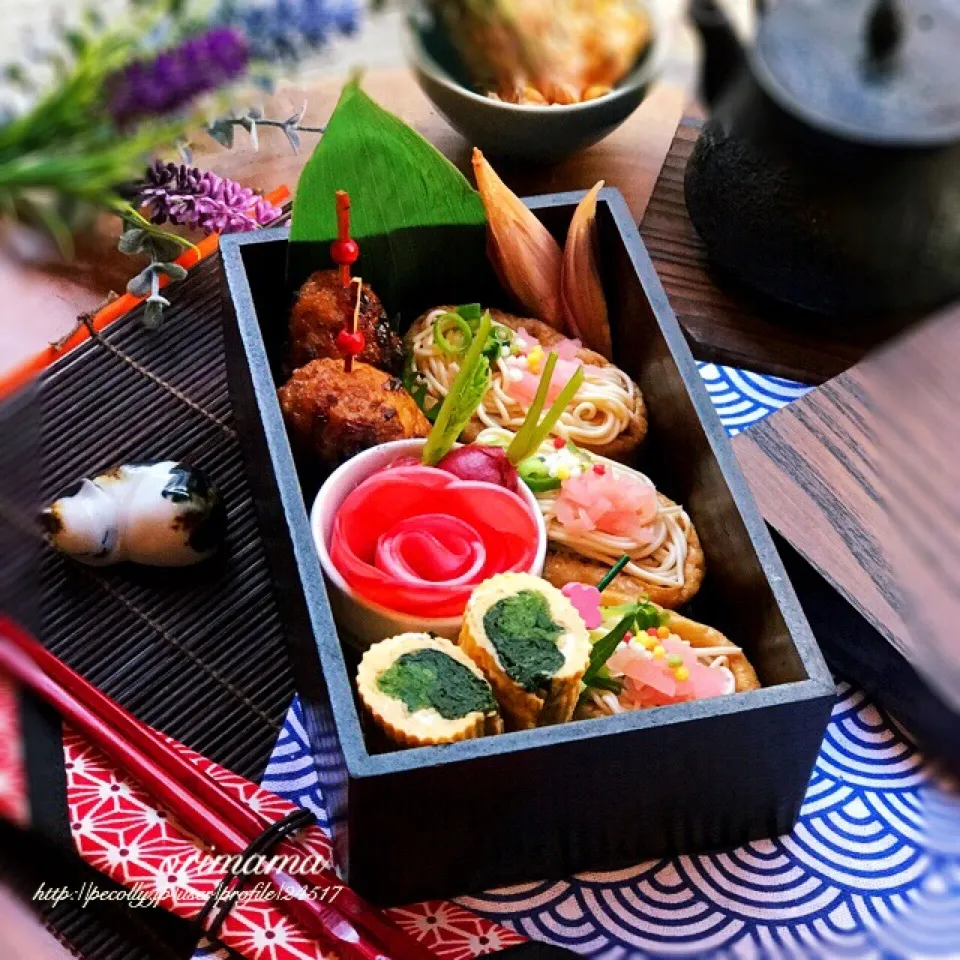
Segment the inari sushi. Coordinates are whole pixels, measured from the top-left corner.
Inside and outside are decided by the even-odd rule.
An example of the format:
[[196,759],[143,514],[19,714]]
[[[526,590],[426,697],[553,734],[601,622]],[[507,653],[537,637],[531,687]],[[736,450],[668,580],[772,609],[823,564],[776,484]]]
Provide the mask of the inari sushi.
[[451,641],[424,633],[405,633],[374,644],[365,653],[358,668],[357,683],[360,699],[374,720],[395,743],[407,747],[443,744],[502,732],[503,725],[491,687],[473,661]]
[[492,686],[506,718],[513,729],[524,729],[564,722],[570,719],[578,701],[581,679],[587,668],[591,647],[587,628],[574,606],[560,591],[545,581],[530,574],[506,573],[489,578],[474,590],[467,604],[459,641],[461,647],[478,665]]

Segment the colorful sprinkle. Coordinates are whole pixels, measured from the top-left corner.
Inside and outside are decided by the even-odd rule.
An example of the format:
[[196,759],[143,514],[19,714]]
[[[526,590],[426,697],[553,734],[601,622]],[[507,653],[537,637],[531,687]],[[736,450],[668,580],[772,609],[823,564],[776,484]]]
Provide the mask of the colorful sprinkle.
[[601,476],[605,475],[606,471],[606,467],[602,464],[595,464],[593,467],[593,472],[598,475]]
[[559,437],[555,437],[553,440],[553,445],[555,449],[560,450],[566,446],[566,442],[563,438]]
[[667,657],[667,665],[672,668],[677,668],[683,666],[683,660],[681,656],[676,654],[672,654]]
[[690,674],[689,669],[685,666],[681,666],[674,672],[675,679],[680,682],[683,682],[689,679]]
[[667,639],[670,635],[670,630],[665,626],[660,626],[657,630],[657,636],[661,639]]
[[660,644],[656,644],[652,650],[653,657],[656,659],[660,659],[664,657],[666,652],[664,647]]

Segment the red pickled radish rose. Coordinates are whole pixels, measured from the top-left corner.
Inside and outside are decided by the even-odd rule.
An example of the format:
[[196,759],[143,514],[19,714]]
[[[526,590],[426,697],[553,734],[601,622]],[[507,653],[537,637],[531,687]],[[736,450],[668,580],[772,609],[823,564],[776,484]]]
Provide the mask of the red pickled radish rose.
[[473,587],[496,573],[529,570],[536,555],[537,523],[529,507],[519,495],[503,487],[483,482],[463,480],[435,467],[412,465],[393,467],[374,474],[349,493],[335,515],[329,548],[332,562],[353,591],[371,603],[398,612],[432,618],[458,617],[462,613]]
[[507,457],[505,450],[501,447],[478,444],[469,444],[450,451],[436,463],[437,468],[449,472],[462,479],[488,482],[502,487],[518,493],[520,480],[516,469]]

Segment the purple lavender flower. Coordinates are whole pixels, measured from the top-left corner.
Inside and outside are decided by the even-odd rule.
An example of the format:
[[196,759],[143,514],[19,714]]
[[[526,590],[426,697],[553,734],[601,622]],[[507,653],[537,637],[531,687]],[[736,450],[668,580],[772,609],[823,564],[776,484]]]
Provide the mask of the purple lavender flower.
[[270,62],[294,62],[327,46],[338,34],[348,35],[356,32],[361,14],[360,0],[246,0],[221,0],[215,19],[219,22],[235,26],[243,31],[247,38],[253,58]]
[[107,80],[107,109],[119,126],[126,126],[144,117],[165,115],[184,108],[200,94],[215,90],[246,72],[249,59],[248,43],[240,32],[228,27],[217,27],[187,40],[177,47],[161,53],[151,60],[132,63]]
[[170,223],[202,230],[206,234],[250,231],[278,219],[282,211],[249,189],[234,181],[186,165],[157,161],[147,172],[145,179],[137,188],[136,199],[144,208],[145,214],[156,224]]

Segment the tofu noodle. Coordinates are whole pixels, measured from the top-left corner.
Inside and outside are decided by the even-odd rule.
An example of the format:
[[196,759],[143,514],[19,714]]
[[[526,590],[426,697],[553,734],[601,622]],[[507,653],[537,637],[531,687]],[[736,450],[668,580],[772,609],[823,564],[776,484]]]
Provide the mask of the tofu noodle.
[[[625,554],[631,558],[622,572],[642,582],[664,586],[680,586],[684,584],[688,543],[687,534],[693,524],[681,505],[666,506],[658,500],[656,517],[650,525],[644,528],[650,538],[642,541],[626,536],[617,536],[596,530],[581,534],[572,534],[556,517],[557,490],[534,493],[545,519],[548,540],[568,547],[578,554],[611,566]],[[646,475],[623,464],[585,451],[580,452],[594,464],[601,464],[615,476],[629,475],[654,488],[654,484]],[[514,435],[501,428],[481,430],[477,442],[507,446]],[[549,439],[541,446],[539,453],[549,457],[555,451]]]
[[[637,389],[629,377],[616,367],[584,364],[584,380],[572,402],[563,413],[554,429],[556,434],[578,445],[598,446],[612,442],[629,427],[637,406]],[[438,308],[429,314],[423,329],[412,341],[413,364],[426,383],[428,395],[435,400],[443,400],[460,370],[457,359],[442,352],[434,340],[434,322],[447,311]],[[502,428],[515,432],[522,424],[527,408],[510,395],[505,388],[510,378],[505,356],[500,356],[492,366],[492,384],[476,414],[486,428]]]

